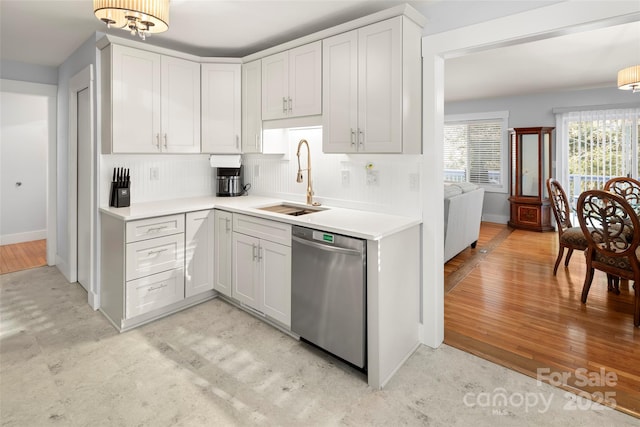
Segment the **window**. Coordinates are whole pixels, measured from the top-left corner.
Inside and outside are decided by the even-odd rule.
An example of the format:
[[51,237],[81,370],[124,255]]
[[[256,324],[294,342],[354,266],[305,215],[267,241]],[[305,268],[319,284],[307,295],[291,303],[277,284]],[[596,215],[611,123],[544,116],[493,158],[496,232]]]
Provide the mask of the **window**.
[[450,182],[468,181],[483,186],[487,192],[508,192],[507,160],[508,140],[507,141],[508,112],[492,112],[469,115],[453,115],[445,117],[444,132],[444,167],[445,181]]
[[570,200],[573,206],[580,193],[586,190],[603,188],[605,182],[612,177],[621,176],[628,176],[638,179],[640,175],[639,165],[640,155],[639,142],[640,108],[623,108],[615,109],[565,112],[562,116],[562,148],[566,161],[565,168],[568,173],[568,182],[564,182]]

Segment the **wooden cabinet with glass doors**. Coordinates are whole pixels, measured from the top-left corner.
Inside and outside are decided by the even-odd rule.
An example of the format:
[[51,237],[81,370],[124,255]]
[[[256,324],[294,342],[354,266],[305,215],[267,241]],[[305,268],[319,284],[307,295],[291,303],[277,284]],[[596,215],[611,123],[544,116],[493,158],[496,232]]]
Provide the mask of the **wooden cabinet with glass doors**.
[[551,155],[553,127],[530,127],[528,128],[515,128],[510,130],[510,171],[511,175],[510,186],[510,219],[508,225],[515,228],[539,231],[550,231],[555,230],[551,224],[551,207],[546,182],[551,175],[552,165]]

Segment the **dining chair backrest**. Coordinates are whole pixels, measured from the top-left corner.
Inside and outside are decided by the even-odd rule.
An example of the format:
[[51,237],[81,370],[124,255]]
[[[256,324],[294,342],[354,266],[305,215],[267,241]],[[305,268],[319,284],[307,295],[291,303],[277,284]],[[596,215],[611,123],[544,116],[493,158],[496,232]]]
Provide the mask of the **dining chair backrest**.
[[[620,264],[628,267],[640,274],[640,265],[635,252],[640,242],[640,221],[634,210],[622,196],[608,191],[598,190],[584,191],[579,197],[577,207],[578,219],[589,246],[587,251],[595,251],[607,258],[627,258],[626,262]],[[617,263],[612,261],[612,267]],[[588,252],[587,257],[592,256]]]
[[605,183],[604,190],[615,193],[623,197],[628,202],[635,205],[640,205],[640,181],[627,177],[615,177],[617,178],[612,178]]
[[567,229],[572,227],[570,216],[570,207],[566,193],[560,183],[554,178],[549,178],[546,183],[552,207],[553,212],[558,228],[559,233],[560,235]]

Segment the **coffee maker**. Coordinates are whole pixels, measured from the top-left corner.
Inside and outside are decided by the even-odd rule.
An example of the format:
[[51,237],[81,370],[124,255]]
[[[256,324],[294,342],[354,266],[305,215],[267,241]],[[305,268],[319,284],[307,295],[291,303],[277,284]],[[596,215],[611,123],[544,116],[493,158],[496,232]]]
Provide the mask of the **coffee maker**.
[[238,167],[217,167],[216,178],[217,183],[216,190],[216,196],[229,197],[242,195],[244,193],[243,174],[243,167],[242,165]]

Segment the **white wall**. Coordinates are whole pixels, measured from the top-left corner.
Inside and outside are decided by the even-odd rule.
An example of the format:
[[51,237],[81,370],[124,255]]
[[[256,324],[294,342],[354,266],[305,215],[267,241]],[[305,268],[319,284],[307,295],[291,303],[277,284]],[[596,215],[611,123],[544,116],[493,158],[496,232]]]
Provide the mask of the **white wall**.
[[0,77],[3,79],[29,82],[53,85],[57,85],[58,79],[58,72],[56,67],[44,66],[11,61],[3,59],[0,63]]
[[[245,183],[251,183],[250,194],[278,197],[286,200],[306,202],[307,172],[303,171],[304,183],[296,183],[296,175],[298,168],[296,150],[300,139],[306,139],[311,149],[312,181],[315,199],[324,204],[341,207],[373,211],[408,216],[421,216],[421,193],[417,187],[410,189],[410,174],[414,175],[419,184],[420,176],[421,156],[415,155],[322,154],[322,131],[320,127],[291,129],[288,133],[289,151],[288,155],[243,155]],[[367,184],[366,167],[368,163],[373,163],[373,169],[378,175],[378,184]],[[301,149],[301,169],[307,169],[307,151],[304,145]],[[348,183],[343,181],[343,171],[348,175]]]
[[6,92],[2,92],[0,99],[0,126],[1,130],[0,141],[0,191],[2,198],[0,205],[0,244],[10,244],[46,238],[47,214],[46,206],[47,188],[47,158],[49,139],[49,122],[48,99],[44,96]]
[[[464,114],[495,111],[509,111],[509,127],[533,127],[544,126],[555,127],[556,119],[552,109],[562,107],[579,107],[598,105],[614,105],[619,104],[638,103],[638,96],[630,91],[623,91],[614,87],[588,90],[560,91],[527,95],[445,103],[445,114]],[[509,205],[507,193],[495,193],[485,192],[485,196],[483,208],[483,220],[501,223],[506,223],[509,218]],[[555,158],[555,148],[551,151]]]

